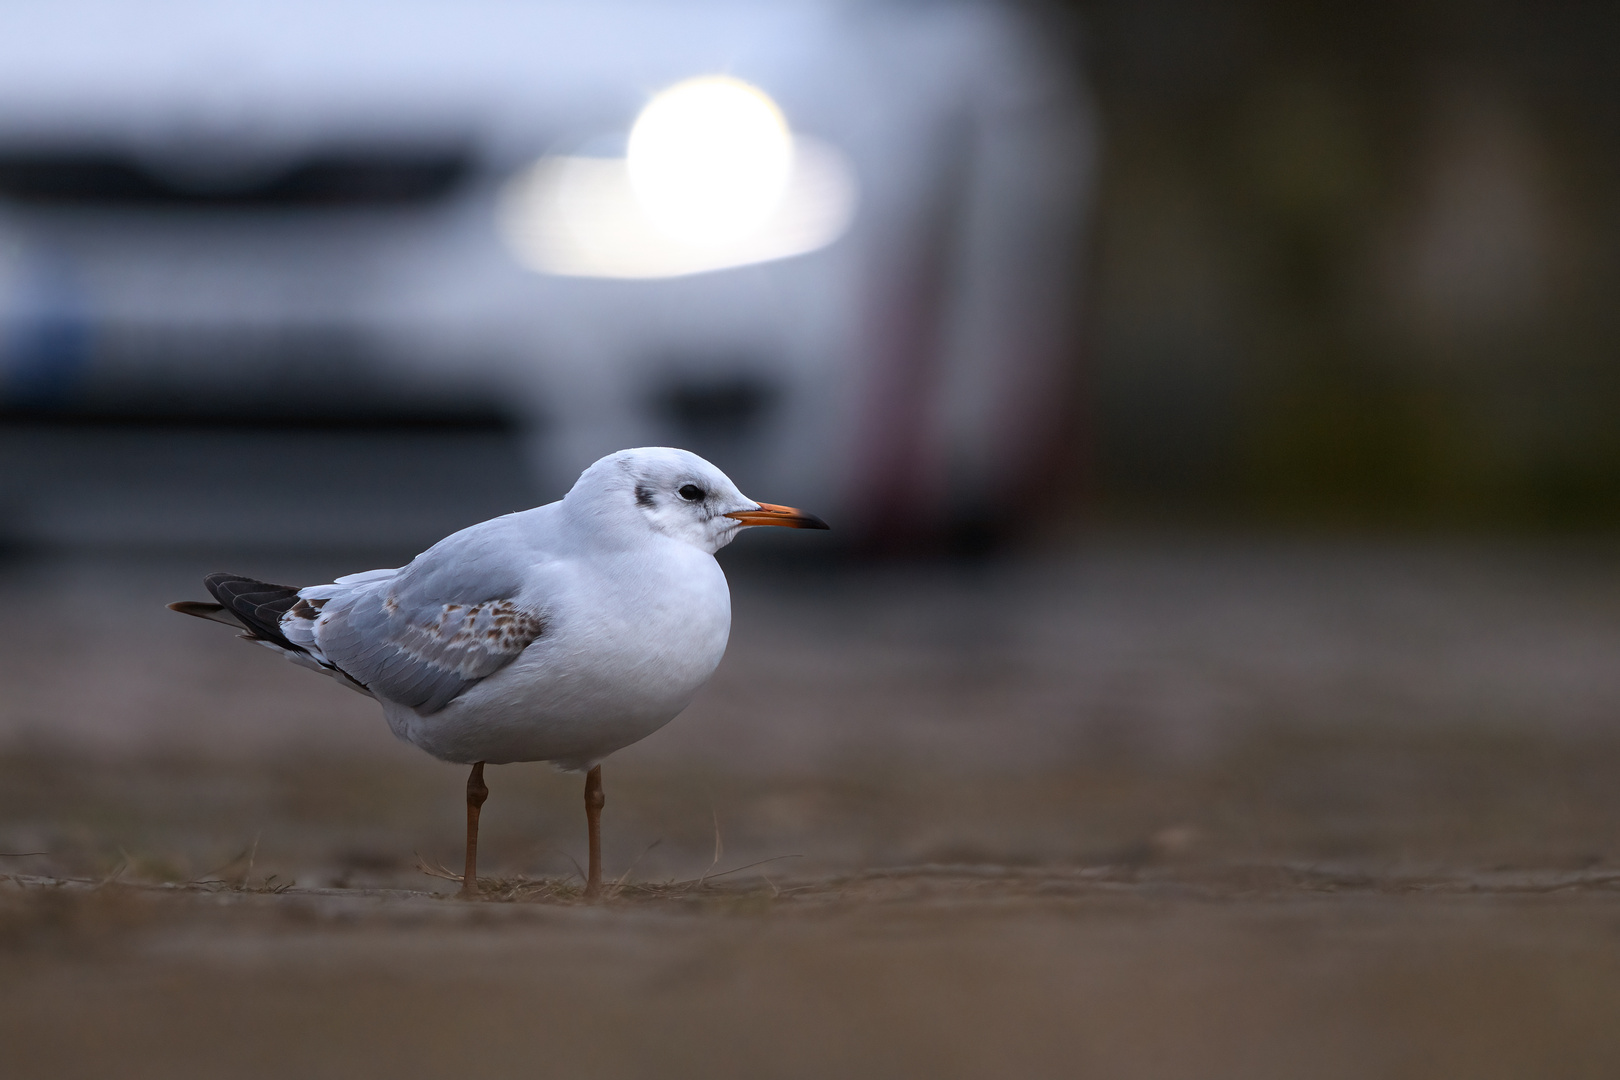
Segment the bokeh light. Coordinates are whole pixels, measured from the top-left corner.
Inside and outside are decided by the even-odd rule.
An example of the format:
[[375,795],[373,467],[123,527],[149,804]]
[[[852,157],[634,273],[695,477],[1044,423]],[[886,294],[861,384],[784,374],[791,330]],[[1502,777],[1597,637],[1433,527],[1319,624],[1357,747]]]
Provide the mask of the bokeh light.
[[549,275],[641,279],[683,276],[787,258],[819,250],[843,236],[853,219],[858,199],[857,177],[850,159],[835,145],[792,133],[779,107],[761,89],[729,76],[701,76],[680,82],[654,96],[632,124],[624,157],[549,155],[512,177],[502,191],[496,224],[511,253],[527,268]]
[[654,226],[672,237],[696,245],[725,243],[759,228],[772,214],[786,190],[793,168],[794,145],[785,117],[767,94],[747,83],[727,76],[705,76],[684,81],[656,95],[638,116],[629,136],[626,163],[634,193]]

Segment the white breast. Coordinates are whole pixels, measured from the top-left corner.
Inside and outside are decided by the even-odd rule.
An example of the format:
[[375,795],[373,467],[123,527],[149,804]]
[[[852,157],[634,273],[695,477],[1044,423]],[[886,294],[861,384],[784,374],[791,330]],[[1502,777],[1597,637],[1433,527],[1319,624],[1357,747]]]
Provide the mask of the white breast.
[[653,732],[680,713],[719,664],[729,636],[730,600],[725,576],[711,554],[672,540],[633,552],[613,553],[571,563],[554,578],[545,607],[547,630],[515,662],[468,690],[438,713],[423,717],[403,707],[384,705],[394,733],[440,758],[459,763],[549,760],[568,768],[583,768]]

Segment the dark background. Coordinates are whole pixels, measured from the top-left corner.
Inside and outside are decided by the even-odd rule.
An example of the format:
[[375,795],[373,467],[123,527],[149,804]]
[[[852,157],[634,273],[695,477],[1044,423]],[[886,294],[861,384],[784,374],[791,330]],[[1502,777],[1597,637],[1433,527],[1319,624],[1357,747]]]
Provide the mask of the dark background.
[[1078,456],[1090,464],[1088,491],[1106,514],[1279,522],[1528,530],[1609,527],[1620,515],[1620,323],[1614,298],[1620,266],[1620,9],[1601,3],[1295,3],[1143,1],[1066,5],[1101,113],[1104,143],[1081,410],[1090,421]]

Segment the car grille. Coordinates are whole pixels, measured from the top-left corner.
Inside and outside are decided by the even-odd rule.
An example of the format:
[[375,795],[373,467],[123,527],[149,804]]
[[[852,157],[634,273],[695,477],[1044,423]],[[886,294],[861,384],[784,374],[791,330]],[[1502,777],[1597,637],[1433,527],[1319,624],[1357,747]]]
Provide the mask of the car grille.
[[163,207],[298,207],[392,205],[432,202],[450,195],[471,171],[465,153],[336,154],[307,158],[249,182],[211,186],[184,183],[127,156],[101,152],[0,152],[0,198],[26,203]]

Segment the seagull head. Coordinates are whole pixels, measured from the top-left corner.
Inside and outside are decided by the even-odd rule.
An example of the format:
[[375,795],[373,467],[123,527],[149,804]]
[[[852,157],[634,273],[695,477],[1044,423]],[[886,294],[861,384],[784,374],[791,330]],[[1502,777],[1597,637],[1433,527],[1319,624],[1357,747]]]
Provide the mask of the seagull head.
[[603,458],[586,470],[565,498],[565,505],[585,513],[600,525],[632,533],[647,530],[689,543],[712,554],[730,542],[745,527],[766,525],[827,530],[828,526],[816,516],[790,507],[758,502],[743,495],[724,473],[708,461],[683,449],[651,447],[624,450]]

